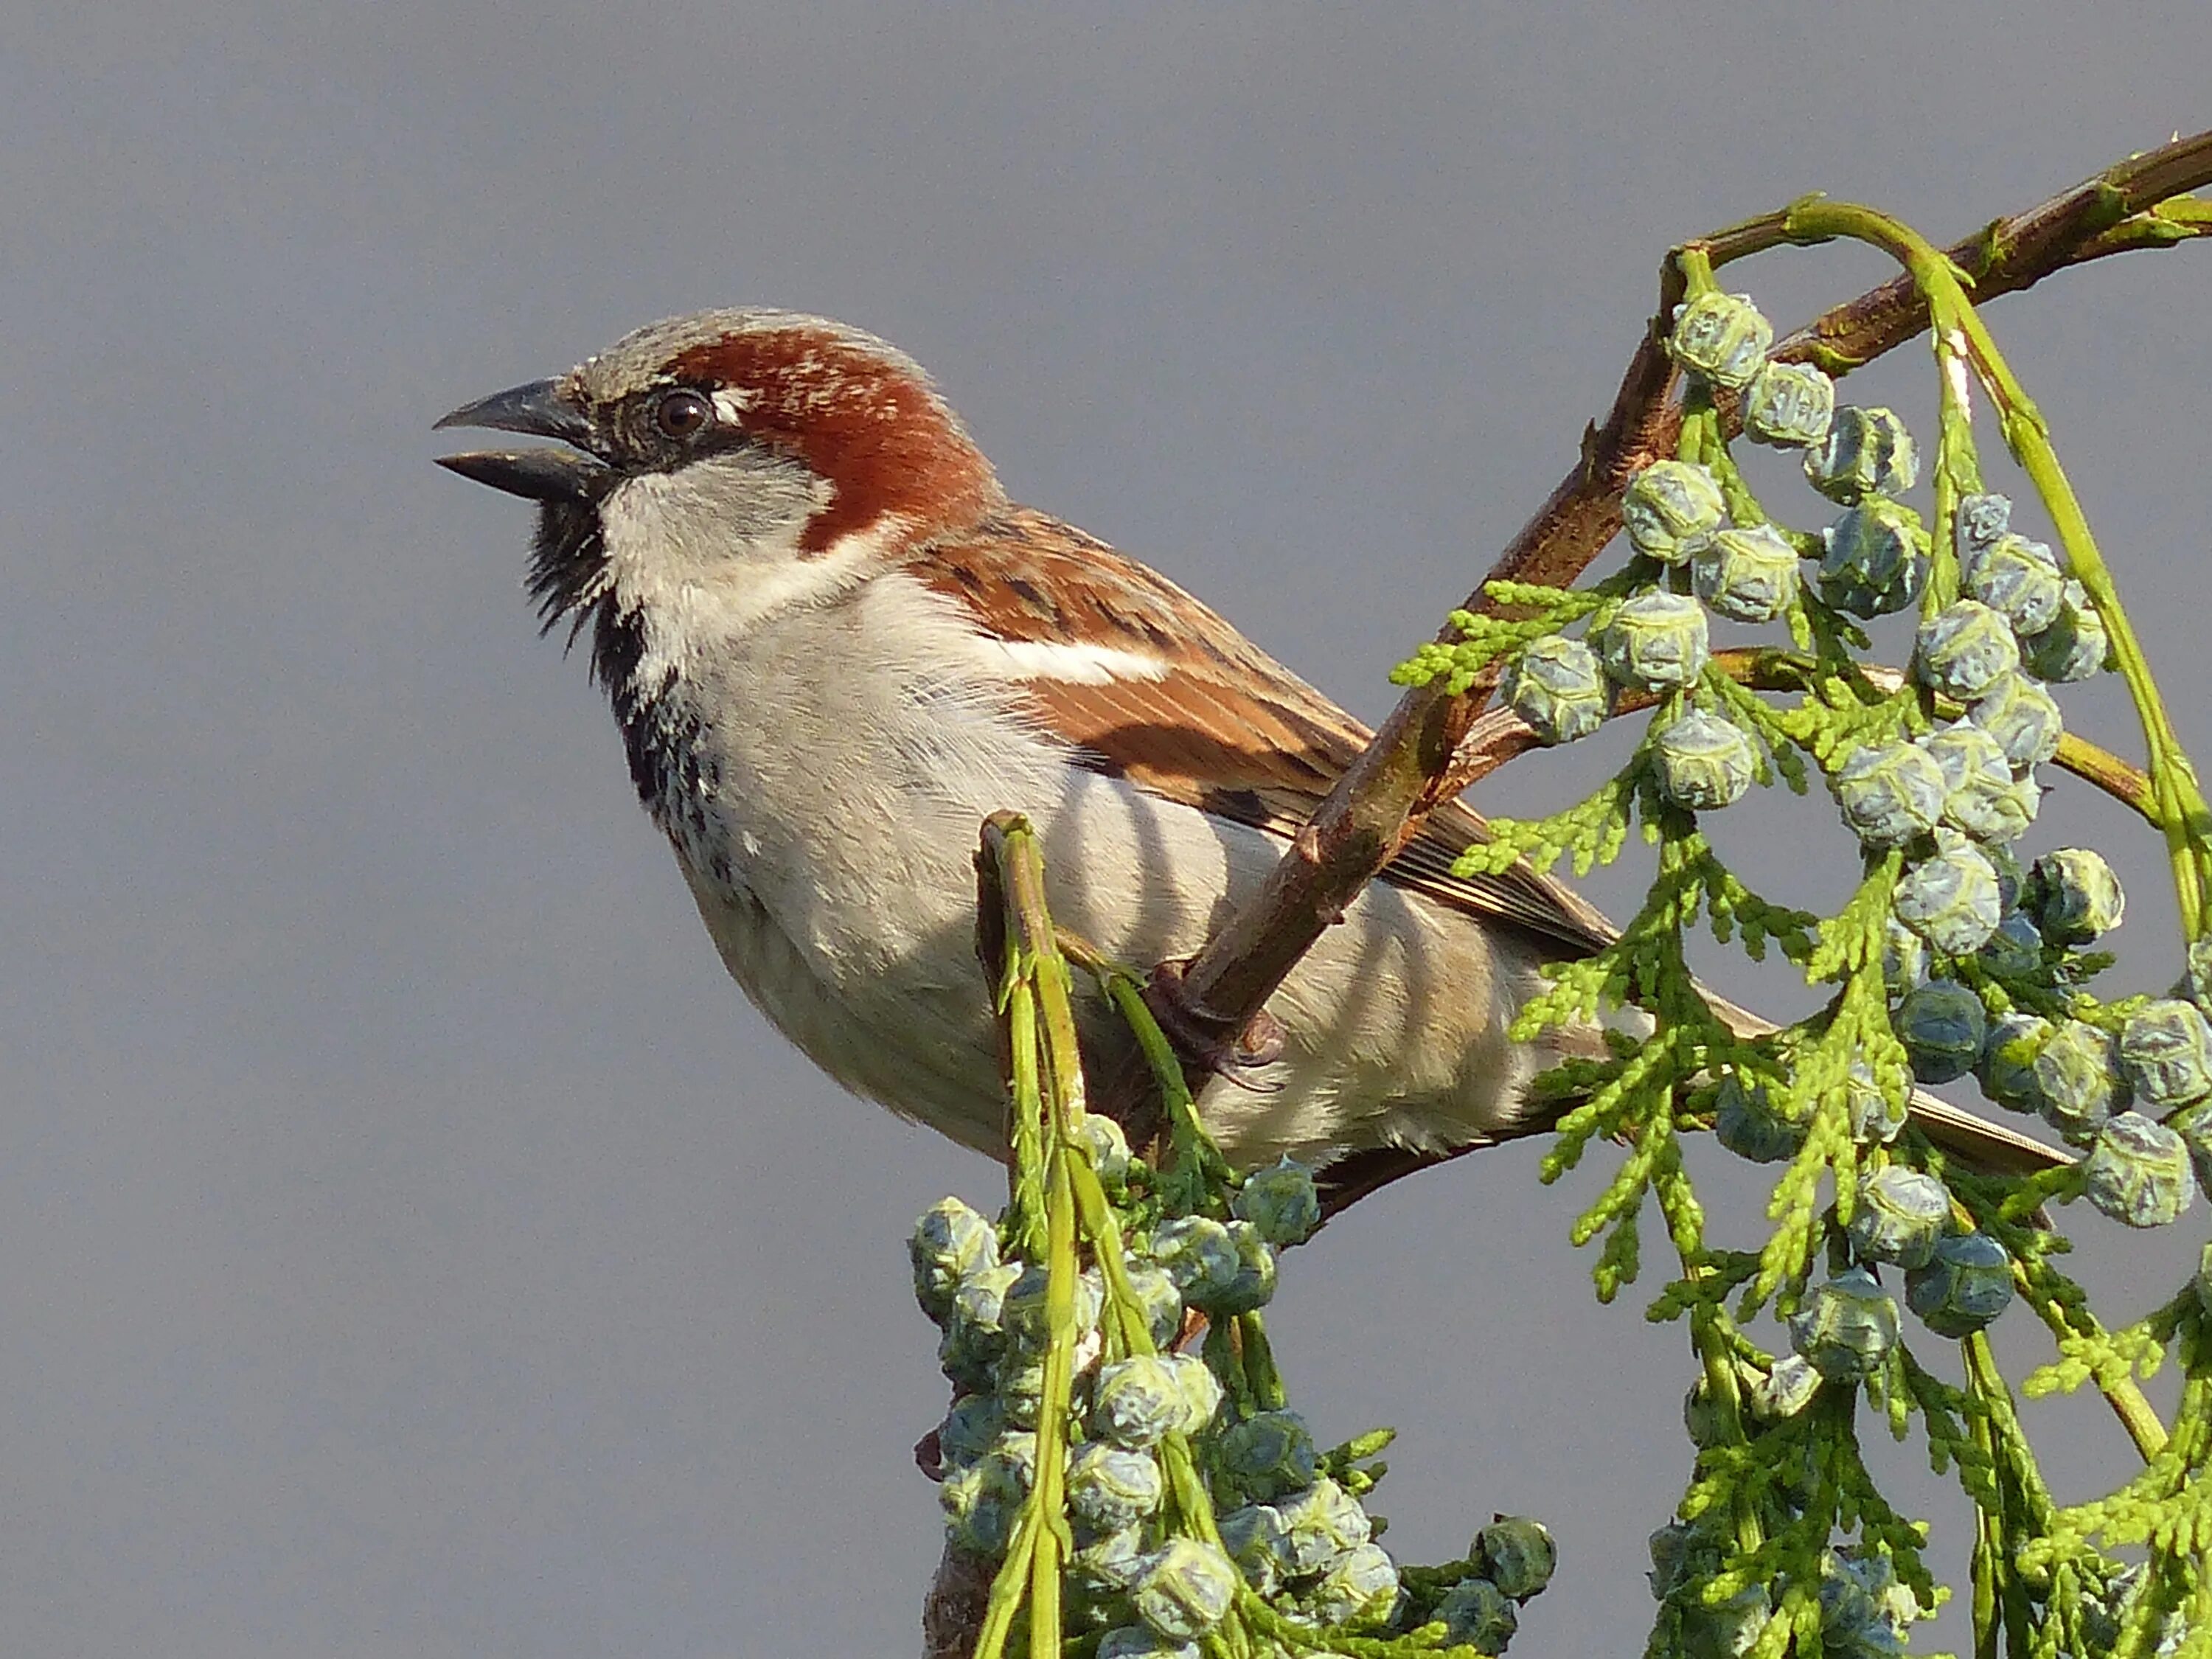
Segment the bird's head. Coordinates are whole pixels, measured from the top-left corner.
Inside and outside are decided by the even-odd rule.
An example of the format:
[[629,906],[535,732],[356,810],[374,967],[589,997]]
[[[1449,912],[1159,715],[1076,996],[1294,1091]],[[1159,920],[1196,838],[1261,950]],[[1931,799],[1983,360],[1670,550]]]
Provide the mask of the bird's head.
[[825,319],[769,309],[710,311],[647,325],[558,378],[533,381],[462,406],[436,422],[551,439],[565,447],[479,451],[441,457],[440,464],[464,477],[541,503],[530,586],[549,629],[570,616],[579,623],[626,587],[641,605],[673,592],[718,593],[748,613],[763,613],[860,574],[871,564],[971,530],[1005,504],[991,467],[918,364],[877,337]]

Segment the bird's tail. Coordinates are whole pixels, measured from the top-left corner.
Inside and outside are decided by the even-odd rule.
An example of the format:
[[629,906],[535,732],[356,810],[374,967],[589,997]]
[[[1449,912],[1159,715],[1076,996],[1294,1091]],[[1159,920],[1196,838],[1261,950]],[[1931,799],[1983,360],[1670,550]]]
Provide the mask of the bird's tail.
[[[2072,1161],[2070,1156],[2007,1125],[1986,1118],[1923,1090],[1915,1090],[1910,1105],[1911,1117],[1938,1149],[1980,1173],[2023,1176]],[[1777,1029],[1773,1024],[1705,990],[1708,1004],[1741,1037],[1768,1035]]]
[[2072,1161],[2070,1156],[2004,1124],[1990,1121],[1923,1091],[1916,1091],[1911,1102],[1912,1118],[1938,1148],[1978,1172],[2024,1176]]
[[[1917,1088],[1909,1102],[1911,1118],[1940,1151],[1979,1174],[2024,1176],[2072,1161],[2072,1154]],[[1416,1171],[1507,1139],[1547,1132],[1580,1102],[1571,1095],[1548,1097],[1496,1135],[1447,1149],[1386,1146],[1356,1151],[1327,1165],[1318,1175],[1324,1213],[1332,1216],[1362,1197]],[[1571,1026],[1548,1033],[1542,1042],[1559,1058],[1606,1059],[1613,1054],[1603,1030],[1595,1026]],[[1770,1035],[1777,1026],[1700,987],[1710,1006],[1741,1037]],[[1641,1012],[1631,1009],[1615,1014],[1614,1026],[1636,1026]]]

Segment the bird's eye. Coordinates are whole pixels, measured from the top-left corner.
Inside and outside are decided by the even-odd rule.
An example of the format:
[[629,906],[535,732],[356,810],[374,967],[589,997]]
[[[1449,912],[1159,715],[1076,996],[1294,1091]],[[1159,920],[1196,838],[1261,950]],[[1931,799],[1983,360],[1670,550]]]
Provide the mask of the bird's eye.
[[696,436],[713,422],[715,411],[710,399],[694,389],[680,388],[664,394],[654,408],[654,422],[658,431],[669,439],[684,440]]

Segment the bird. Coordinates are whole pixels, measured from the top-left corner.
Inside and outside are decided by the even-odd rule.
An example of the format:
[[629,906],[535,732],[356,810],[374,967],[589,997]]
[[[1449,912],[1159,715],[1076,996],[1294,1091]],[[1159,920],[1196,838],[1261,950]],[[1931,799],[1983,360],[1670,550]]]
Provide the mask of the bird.
[[[1007,1157],[999,1043],[974,951],[975,848],[987,814],[1018,811],[1037,832],[1054,921],[1131,964],[1187,959],[1260,884],[1292,835],[1369,741],[1370,731],[1167,577],[1049,514],[1012,502],[961,418],[914,359],[862,330],[800,312],[711,309],[643,326],[568,371],[464,404],[436,423],[547,439],[549,444],[441,456],[450,471],[538,504],[527,583],[546,632],[566,627],[611,703],[638,799],[664,835],[723,964],[765,1018],[844,1088],[996,1158]],[[1603,915],[1562,882],[1526,866],[1466,878],[1451,869],[1484,822],[1457,800],[1437,809],[1297,964],[1267,1005],[1280,1041],[1200,1100],[1205,1124],[1229,1161],[1247,1170],[1291,1157],[1360,1190],[1404,1170],[1547,1129],[1559,1115],[1529,1085],[1565,1054],[1591,1052],[1595,1032],[1574,1026],[1521,1042],[1509,1030],[1552,963],[1588,957],[1619,936]],[[1938,1143],[1988,1168],[2029,1170],[2057,1156],[2033,1139],[1922,1093],[1914,1106]],[[1087,1066],[1113,1023],[1102,999],[1081,1011]]]

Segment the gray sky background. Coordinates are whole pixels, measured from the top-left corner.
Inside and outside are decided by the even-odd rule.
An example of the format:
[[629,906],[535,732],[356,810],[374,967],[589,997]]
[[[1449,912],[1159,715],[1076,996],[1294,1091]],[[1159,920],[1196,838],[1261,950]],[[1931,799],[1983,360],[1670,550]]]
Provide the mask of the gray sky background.
[[[1504,8],[16,5],[0,30],[0,1029],[8,1084],[0,1117],[0,1646],[19,1655],[249,1659],[908,1653],[938,1534],[933,1492],[908,1459],[944,1401],[900,1244],[913,1214],[948,1189],[990,1203],[994,1171],[817,1080],[742,1004],[628,787],[616,735],[580,664],[537,640],[519,589],[526,510],[434,470],[429,421],[458,402],[567,365],[636,323],[702,305],[763,301],[831,313],[887,335],[933,368],[1013,490],[1158,563],[1360,713],[1560,473],[1634,341],[1665,246],[1818,188],[1877,202],[1947,237],[2211,118],[2212,16],[2199,0],[2110,6],[1861,3],[1848,8],[1574,3]],[[1594,1304],[1566,1220],[1613,1160],[1546,1192],[1524,1147],[1406,1184],[1291,1258],[1276,1322],[1295,1394],[1328,1437],[1389,1421],[1405,1432],[1381,1505],[1404,1553],[1449,1557],[1494,1509],[1540,1514],[1564,1541],[1561,1584],[1531,1608],[1516,1655],[1636,1652],[1649,1616],[1641,1550],[1686,1475],[1681,1334]],[[1995,325],[2046,410],[2197,752],[2212,756],[2203,568],[2212,534],[2212,249],[2112,261],[1998,307]],[[2132,880],[2130,984],[2171,975],[2171,902],[2149,836],[2063,790],[2036,842],[2094,839]],[[1740,273],[1785,320],[1882,274],[1866,255],[1775,255]],[[2205,1231],[2200,1210],[2143,1267],[2091,1219],[2085,1270],[2130,1311],[2164,1296]],[[1747,820],[1732,839],[1751,873],[1784,890],[1831,822],[1819,807]],[[2108,1418],[2039,1408],[2069,1496],[2124,1466]],[[1930,387],[1918,352],[1873,385],[1924,424]],[[2075,717],[2130,750],[2124,705],[2100,690]],[[1923,1482],[1948,1562],[1963,1560],[1959,1504]],[[1737,1176],[1715,1191],[1746,1229],[1762,1188]],[[1522,801],[1564,799],[1569,775],[1533,768]]]

